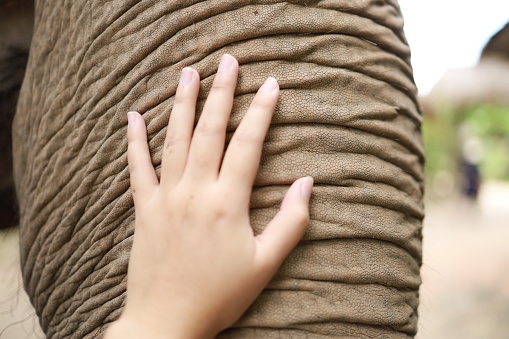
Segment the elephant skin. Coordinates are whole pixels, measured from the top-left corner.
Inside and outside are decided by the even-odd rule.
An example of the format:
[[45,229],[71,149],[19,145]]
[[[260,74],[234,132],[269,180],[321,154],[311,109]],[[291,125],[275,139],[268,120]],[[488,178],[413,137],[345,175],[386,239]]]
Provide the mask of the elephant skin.
[[34,34],[27,71],[14,123],[15,182],[20,204],[21,255],[24,284],[48,338],[97,338],[121,313],[126,291],[126,272],[134,228],[134,211],[127,166],[126,114],[130,109],[142,112],[147,125],[153,163],[159,172],[164,138],[181,68],[190,66],[198,70],[202,78],[198,108],[202,108],[221,56],[228,52],[237,58],[241,66],[233,113],[228,128],[230,137],[262,82],[269,76],[277,77],[282,93],[267,137],[251,202],[251,216],[254,232],[258,234],[275,214],[288,187],[296,178],[311,174],[316,180],[310,205],[311,220],[307,234],[257,300],[234,326],[220,334],[218,338],[411,338],[416,334],[423,209],[423,150],[420,131],[421,121],[400,10],[396,0],[343,0],[303,1],[256,0],[94,1],[36,2]]

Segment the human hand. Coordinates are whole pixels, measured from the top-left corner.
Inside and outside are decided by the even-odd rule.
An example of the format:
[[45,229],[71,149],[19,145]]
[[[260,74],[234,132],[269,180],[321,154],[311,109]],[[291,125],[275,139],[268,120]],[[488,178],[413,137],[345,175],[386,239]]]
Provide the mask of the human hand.
[[119,320],[111,326],[105,338],[113,338],[124,333],[122,337],[175,338],[211,338],[234,323],[257,297],[304,234],[308,223],[308,203],[313,182],[309,176],[295,181],[286,194],[279,212],[260,235],[254,236],[249,219],[249,202],[261,155],[262,146],[279,96],[279,86],[274,78],[268,78],[256,95],[248,111],[234,134],[223,158],[227,122],[231,111],[239,67],[236,59],[229,55],[224,55],[201,116],[194,132],[193,126],[200,79],[197,72],[189,67],[183,70],[177,91],[164,146],[160,183],[153,168],[147,142],[146,126],[140,113],[129,112],[128,141],[128,160],[136,215],[135,233],[128,271],[126,306]]

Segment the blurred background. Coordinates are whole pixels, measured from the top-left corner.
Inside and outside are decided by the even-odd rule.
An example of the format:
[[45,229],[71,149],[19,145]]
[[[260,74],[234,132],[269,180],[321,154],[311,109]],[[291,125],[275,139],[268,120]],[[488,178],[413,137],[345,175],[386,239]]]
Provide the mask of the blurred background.
[[431,0],[425,1],[399,0],[405,20],[405,32],[412,51],[412,62],[424,117],[423,133],[427,159],[426,168],[426,214],[424,230],[421,300],[418,339],[444,338],[449,339],[509,339],[509,24],[509,0],[485,0],[481,2],[453,0]]
[[[405,32],[412,50],[412,62],[424,117],[423,133],[427,157],[426,171],[427,177],[426,217],[424,225],[424,260],[422,271],[421,301],[418,339],[444,338],[449,339],[509,339],[509,25],[509,0],[485,0],[480,3],[469,0],[399,0],[405,19]],[[33,311],[22,289],[18,266],[16,230],[0,231],[0,339],[43,338]],[[29,32],[11,32],[14,43],[9,55],[0,55],[0,59],[17,58],[27,60],[25,51],[29,42]],[[5,17],[0,12],[0,31],[4,30],[9,20],[27,20],[22,14]],[[0,177],[0,201],[4,206],[12,199],[12,192],[3,191],[4,183]],[[7,92],[17,86],[6,79],[0,79],[0,92]],[[10,116],[13,112],[4,112],[5,107],[13,105],[0,97],[0,115]],[[15,213],[8,216],[0,215],[0,223],[14,223]],[[0,44],[5,44],[4,37],[0,35]],[[4,1],[3,5],[17,1]]]

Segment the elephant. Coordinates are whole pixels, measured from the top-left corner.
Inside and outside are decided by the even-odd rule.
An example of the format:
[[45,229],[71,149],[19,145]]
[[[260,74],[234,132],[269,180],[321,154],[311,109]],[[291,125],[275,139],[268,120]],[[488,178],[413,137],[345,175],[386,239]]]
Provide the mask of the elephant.
[[226,52],[238,58],[240,73],[227,135],[231,137],[258,88],[269,75],[279,80],[281,95],[266,140],[250,204],[250,216],[254,233],[258,235],[277,211],[287,187],[297,178],[310,174],[315,179],[307,233],[260,296],[235,325],[219,334],[217,338],[411,338],[416,335],[422,253],[422,234],[424,178],[423,172],[424,156],[420,127],[422,122],[400,8],[396,0],[263,0],[93,1],[35,2],[34,31],[27,68],[13,124],[14,176],[20,211],[20,251],[23,283],[48,338],[98,338],[121,313],[126,293],[126,271],[134,230],[134,211],[127,166],[126,113],[131,110],[141,112],[146,122],[153,164],[159,176],[164,138],[181,68],[190,66],[199,72],[202,80],[197,112],[202,108],[221,56]]

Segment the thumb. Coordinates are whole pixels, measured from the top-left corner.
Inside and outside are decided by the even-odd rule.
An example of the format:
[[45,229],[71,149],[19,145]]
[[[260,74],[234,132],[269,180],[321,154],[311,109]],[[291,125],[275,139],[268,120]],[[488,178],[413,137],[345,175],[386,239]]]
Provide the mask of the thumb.
[[256,256],[258,267],[263,275],[267,274],[268,280],[272,277],[285,259],[298,243],[306,231],[309,221],[309,200],[314,181],[312,177],[308,176],[295,181],[285,195],[280,210],[267,226],[264,231],[255,238],[257,243]]

